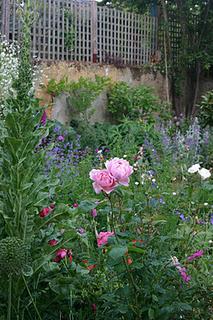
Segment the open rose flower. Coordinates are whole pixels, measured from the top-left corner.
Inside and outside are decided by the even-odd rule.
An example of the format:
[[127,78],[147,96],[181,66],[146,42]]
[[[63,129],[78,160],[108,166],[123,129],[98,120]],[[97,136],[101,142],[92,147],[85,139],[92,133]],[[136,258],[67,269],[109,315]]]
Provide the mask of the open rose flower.
[[53,261],[58,263],[59,262],[64,259],[67,255],[68,250],[66,249],[60,249],[56,252],[56,256]]
[[188,169],[188,173],[192,174],[198,172],[201,167],[200,168],[200,164],[195,164],[193,165]]
[[209,178],[210,176],[211,178],[211,175],[210,171],[204,168],[203,168],[199,170],[198,173],[201,177],[202,180],[205,180]]
[[105,170],[98,170],[95,169],[91,170],[89,175],[91,179],[92,180],[94,181],[93,186],[94,189],[97,194],[101,192],[102,191],[106,192],[108,194],[112,192],[115,188],[117,185],[115,178],[110,174],[108,170],[104,169]]
[[57,249],[56,256],[53,261],[57,263],[58,263],[62,260],[67,256],[69,259],[71,264],[72,260],[72,254],[71,250],[65,249],[59,249],[58,251]]
[[129,177],[133,172],[133,168],[129,163],[127,160],[117,158],[113,158],[105,163],[107,169],[111,175],[115,178],[118,183],[122,185],[127,186],[129,185]]
[[108,238],[114,236],[114,232],[109,232],[109,231],[107,232],[100,232],[97,236],[97,241],[98,247],[102,247],[100,246],[104,245],[108,243]]

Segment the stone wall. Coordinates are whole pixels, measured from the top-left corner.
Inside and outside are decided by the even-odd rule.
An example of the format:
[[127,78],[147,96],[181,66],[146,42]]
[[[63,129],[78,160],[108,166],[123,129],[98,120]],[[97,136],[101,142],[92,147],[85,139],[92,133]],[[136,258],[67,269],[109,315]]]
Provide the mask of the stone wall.
[[[43,105],[49,105],[48,112],[49,117],[57,120],[67,125],[72,117],[66,103],[66,95],[63,95],[52,100],[52,97],[45,92],[40,85],[46,85],[50,79],[54,79],[58,81],[66,76],[69,80],[76,81],[81,77],[85,77],[94,79],[96,75],[110,77],[114,81],[124,81],[132,86],[142,84],[151,86],[156,94],[163,102],[166,96],[165,87],[165,78],[159,73],[147,72],[142,68],[131,68],[129,67],[121,68],[111,65],[96,64],[72,63],[65,62],[47,63],[42,62],[38,67],[38,75],[36,85],[36,96],[41,99]],[[108,119],[108,115],[106,109],[107,99],[106,92],[103,92],[96,100],[93,106],[95,110],[94,114],[91,117],[91,122],[102,122]]]

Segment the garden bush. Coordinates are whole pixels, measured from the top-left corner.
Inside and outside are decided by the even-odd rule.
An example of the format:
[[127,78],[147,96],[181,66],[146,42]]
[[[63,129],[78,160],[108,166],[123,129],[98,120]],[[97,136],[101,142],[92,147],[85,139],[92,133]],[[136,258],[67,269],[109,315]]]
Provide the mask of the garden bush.
[[159,111],[159,103],[157,98],[154,94],[152,88],[148,87],[149,86],[140,85],[136,87],[130,87],[127,83],[123,82],[118,82],[113,84],[110,89],[108,93],[108,110],[118,122],[122,120],[126,115],[132,119],[143,118],[148,118],[151,120],[153,116],[153,113]]
[[[9,112],[2,123],[5,134],[1,141],[0,176],[0,319],[45,320],[71,319],[88,320],[116,319],[125,320],[137,319],[152,320],[209,320],[212,316],[212,228],[213,222],[212,199],[212,153],[213,145],[211,128],[202,128],[197,119],[188,126],[184,124],[177,126],[171,122],[151,121],[126,119],[117,125],[94,125],[89,139],[83,129],[77,126],[69,128],[48,119],[33,94],[31,79],[32,71],[29,58],[29,39],[25,39],[15,86],[17,93],[16,97],[9,95],[5,102]],[[140,99],[136,96],[135,105],[140,106]]]
[[202,97],[202,99],[200,105],[199,114],[199,118],[202,125],[202,126],[206,127],[207,126],[213,126],[213,90],[209,91]]

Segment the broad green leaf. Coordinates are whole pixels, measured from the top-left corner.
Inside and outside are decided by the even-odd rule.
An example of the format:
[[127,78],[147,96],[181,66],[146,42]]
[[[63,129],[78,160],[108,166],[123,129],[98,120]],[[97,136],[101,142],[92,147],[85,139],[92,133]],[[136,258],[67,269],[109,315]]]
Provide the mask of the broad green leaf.
[[110,250],[109,255],[112,259],[116,260],[119,259],[125,255],[125,253],[129,252],[128,251],[128,248],[125,246],[117,246],[119,247],[115,247]]

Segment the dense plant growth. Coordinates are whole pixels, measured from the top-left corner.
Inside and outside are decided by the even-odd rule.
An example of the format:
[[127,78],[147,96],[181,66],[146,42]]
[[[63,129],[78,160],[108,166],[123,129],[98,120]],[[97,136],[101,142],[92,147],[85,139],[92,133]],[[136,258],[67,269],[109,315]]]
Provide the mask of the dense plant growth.
[[67,102],[70,108],[75,115],[81,114],[86,121],[88,117],[87,110],[91,107],[92,103],[95,99],[102,91],[106,87],[109,82],[109,79],[104,77],[95,76],[95,80],[90,79],[81,77],[78,81],[69,81],[66,77],[58,82],[53,79],[49,81],[45,87],[45,91],[53,97],[57,96],[63,93],[67,94]]
[[130,87],[127,83],[123,82],[118,82],[113,84],[110,89],[108,93],[108,110],[118,121],[122,119],[127,116],[133,119],[141,118],[145,118],[153,114],[153,112],[159,111],[158,109],[159,103],[157,98],[154,94],[152,88],[142,85],[135,87]]
[[202,97],[202,99],[200,104],[199,117],[200,121],[204,127],[209,126],[213,127],[213,90],[209,91]]
[[[50,121],[39,105],[39,101],[34,97],[32,87],[32,71],[29,54],[30,19],[23,14],[26,31],[18,63],[19,69],[14,84],[16,95],[9,94],[4,103],[8,111],[2,124],[5,133],[1,140],[0,175],[0,319],[43,320],[73,319],[86,320],[94,319],[147,320],[209,320],[212,316],[211,278],[212,274],[212,227],[213,223],[212,192],[212,157],[213,151],[212,128],[200,126],[198,119],[189,124],[182,117],[165,121],[156,115],[151,122],[148,116],[155,106],[155,98],[149,90],[144,87],[133,89],[121,83],[115,88],[123,91],[121,95],[126,108],[134,106],[135,110],[144,109],[142,118],[133,117],[132,108],[127,112],[124,120],[118,124],[90,125],[82,120],[82,126],[65,127],[54,121]],[[102,78],[93,82],[82,79],[68,88],[74,95],[72,102],[82,113],[106,82]],[[64,92],[67,81],[59,83],[49,82],[49,92]],[[114,109],[121,98],[117,93],[113,97]],[[117,108],[121,113],[121,104]]]

